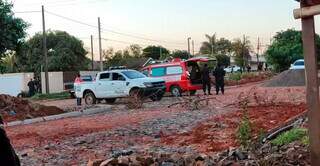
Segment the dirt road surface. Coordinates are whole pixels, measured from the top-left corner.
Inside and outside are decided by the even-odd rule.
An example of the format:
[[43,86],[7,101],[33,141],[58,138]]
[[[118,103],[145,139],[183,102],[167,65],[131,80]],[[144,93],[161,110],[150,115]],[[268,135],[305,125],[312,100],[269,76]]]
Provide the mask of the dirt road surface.
[[[114,105],[112,111],[103,114],[58,120],[23,126],[10,127],[6,129],[11,140],[21,157],[23,165],[85,165],[90,158],[107,158],[122,150],[131,150],[137,152],[143,151],[178,152],[183,153],[199,151],[200,144],[207,144],[200,141],[195,144],[189,138],[195,131],[199,133],[205,133],[202,129],[211,130],[205,127],[200,128],[198,127],[209,122],[213,122],[224,115],[228,115],[229,119],[235,116],[241,116],[235,112],[240,110],[234,107],[223,107],[237,102],[239,95],[248,93],[254,89],[258,94],[263,96],[269,100],[275,100],[283,102],[304,102],[305,94],[304,88],[261,88],[255,89],[256,83],[244,86],[229,88],[224,96],[217,96],[216,99],[211,99],[208,106],[204,105],[200,110],[194,111],[187,110],[179,106],[167,108],[168,105],[179,101],[182,99],[166,97],[162,101],[153,103],[146,103],[144,109],[133,110],[129,110],[120,102]],[[302,108],[293,112],[287,111],[289,119],[291,112],[293,117],[304,110]],[[278,118],[274,114],[271,118]],[[211,152],[207,148],[204,152]],[[280,121],[287,120],[283,117]],[[184,138],[177,142],[172,140],[178,140]],[[208,141],[207,139],[203,139],[202,141]]]

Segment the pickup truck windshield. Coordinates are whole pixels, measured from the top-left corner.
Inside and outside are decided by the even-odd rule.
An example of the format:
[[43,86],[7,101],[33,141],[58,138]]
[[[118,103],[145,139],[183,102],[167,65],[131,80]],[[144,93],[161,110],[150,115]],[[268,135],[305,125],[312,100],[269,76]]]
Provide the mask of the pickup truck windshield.
[[135,71],[123,71],[122,73],[127,77],[130,79],[132,79],[145,78],[146,76],[139,72]]

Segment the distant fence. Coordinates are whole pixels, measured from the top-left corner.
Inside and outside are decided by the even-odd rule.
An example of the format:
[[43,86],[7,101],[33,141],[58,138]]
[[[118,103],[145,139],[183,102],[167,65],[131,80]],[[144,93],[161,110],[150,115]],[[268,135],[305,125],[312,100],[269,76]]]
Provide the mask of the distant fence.
[[[52,93],[58,93],[66,91],[74,89],[73,88],[73,84],[76,77],[79,72],[70,71],[68,72],[49,72],[49,92]],[[46,93],[45,80],[45,74],[43,71],[41,74],[42,93]],[[99,72],[97,71],[80,71],[80,75],[89,75],[93,77]]]

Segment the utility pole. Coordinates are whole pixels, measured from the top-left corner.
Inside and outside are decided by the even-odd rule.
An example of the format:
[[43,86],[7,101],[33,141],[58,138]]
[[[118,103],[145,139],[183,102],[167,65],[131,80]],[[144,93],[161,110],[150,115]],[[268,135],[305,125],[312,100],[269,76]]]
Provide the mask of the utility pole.
[[92,70],[94,70],[94,59],[93,46],[93,37],[91,34],[91,59],[92,61],[91,62]]
[[194,40],[192,40],[192,49],[193,55],[192,53],[193,57],[195,55],[194,44]]
[[245,35],[243,35],[243,39],[242,50],[242,58],[243,64],[242,62],[243,66],[242,65],[243,69],[243,71],[246,65],[245,58],[245,45],[246,39]]
[[99,38],[99,49],[100,63],[100,71],[103,71],[103,64],[102,53],[101,38],[101,28],[100,17],[98,17],[98,24]]
[[159,46],[160,50],[160,59],[162,56],[162,48],[163,47]]
[[190,53],[191,55],[190,48],[190,43],[191,37],[189,37],[187,38],[188,46],[188,56],[190,59]]
[[46,33],[45,22],[44,7],[42,4],[42,17],[43,33],[43,53],[45,61],[45,82],[46,94],[49,94],[50,93],[49,89],[49,85],[48,68],[48,63],[47,48]]
[[260,38],[258,36],[258,41],[257,52],[257,56],[256,54],[257,58],[257,60],[258,66],[260,61],[259,60],[260,46]]

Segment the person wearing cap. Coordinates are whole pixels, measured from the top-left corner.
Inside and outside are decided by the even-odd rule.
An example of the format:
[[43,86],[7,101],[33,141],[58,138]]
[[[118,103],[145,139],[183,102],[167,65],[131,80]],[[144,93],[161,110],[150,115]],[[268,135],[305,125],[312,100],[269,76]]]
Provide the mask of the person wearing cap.
[[4,127],[4,123],[2,118],[0,114],[0,165],[13,166],[20,166],[20,161],[12,146],[8,137],[5,131]]
[[[81,75],[79,74],[77,74],[77,78],[76,76],[74,83],[74,89],[76,93],[76,87],[80,85],[79,84],[82,82]],[[77,106],[81,106],[81,104],[82,100],[81,102],[82,99],[77,97]]]

